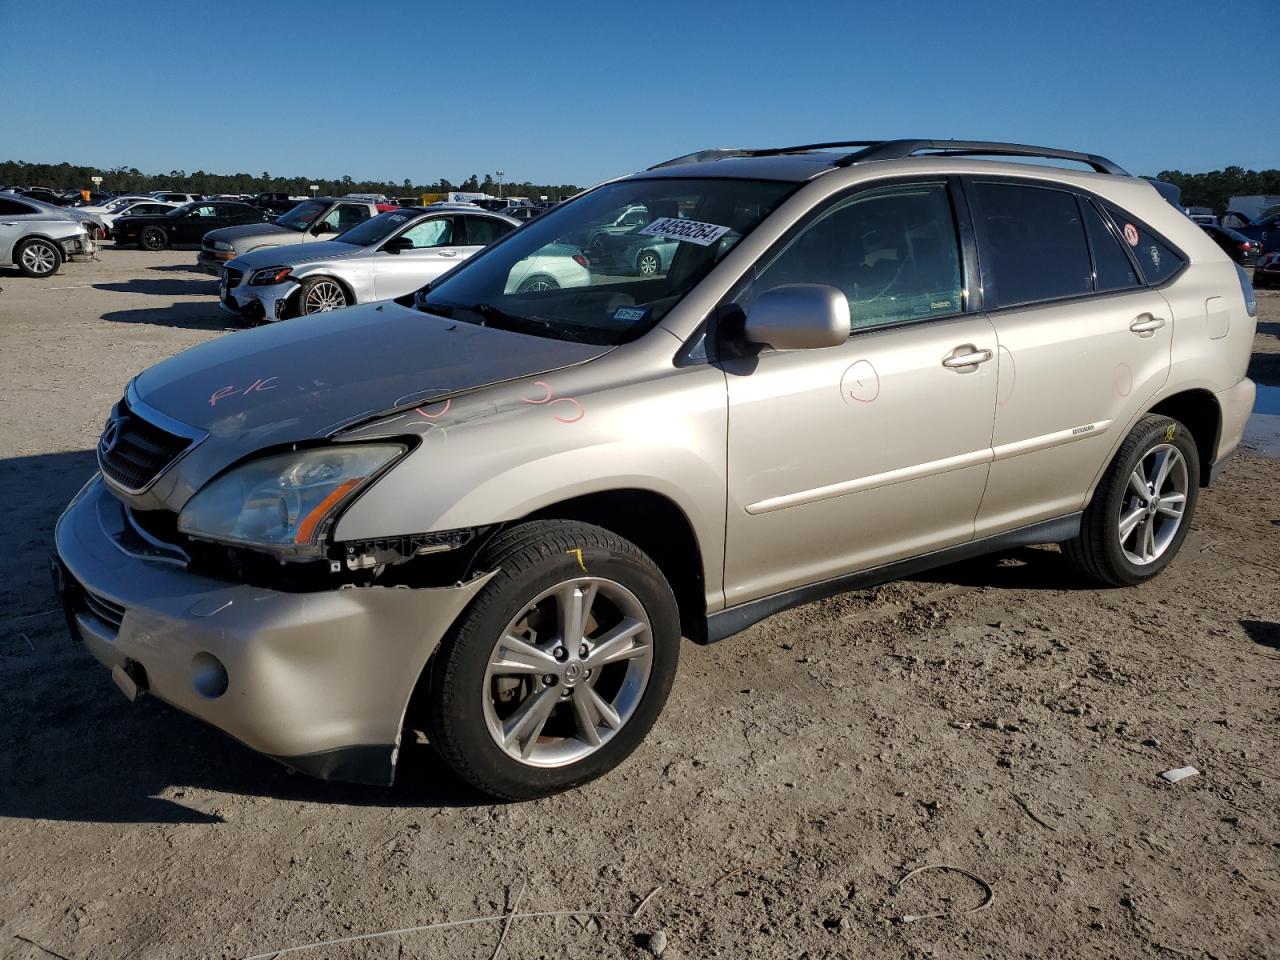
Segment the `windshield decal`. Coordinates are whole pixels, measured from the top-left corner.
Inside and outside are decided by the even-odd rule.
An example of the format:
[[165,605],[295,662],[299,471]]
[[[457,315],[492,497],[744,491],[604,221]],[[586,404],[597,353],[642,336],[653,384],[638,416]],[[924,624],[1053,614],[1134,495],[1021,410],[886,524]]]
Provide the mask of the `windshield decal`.
[[646,307],[623,307],[616,310],[613,315],[614,320],[620,322],[637,322],[643,320],[648,311]]
[[700,246],[710,246],[730,231],[731,227],[672,217],[665,217],[654,221],[637,232],[640,234],[693,243]]

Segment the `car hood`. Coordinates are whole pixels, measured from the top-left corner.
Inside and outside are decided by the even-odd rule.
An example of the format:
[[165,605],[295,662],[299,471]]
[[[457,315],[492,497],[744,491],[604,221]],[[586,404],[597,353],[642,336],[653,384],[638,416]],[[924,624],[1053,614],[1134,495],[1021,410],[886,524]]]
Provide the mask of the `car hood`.
[[347,259],[366,253],[366,248],[336,241],[317,242],[292,244],[251,251],[236,258],[234,262],[238,268],[248,271],[276,265],[294,265],[319,260]]
[[230,464],[265,448],[324,438],[377,415],[503,381],[531,376],[594,359],[611,348],[551,339],[458,322],[386,301],[292,319],[226,335],[199,345],[145,370],[131,384],[132,396],[156,412],[204,435],[174,473],[152,491],[157,501],[146,505],[177,509],[203,483]]
[[230,243],[235,247],[235,241],[252,237],[266,239],[270,239],[279,235],[300,238],[303,233],[266,222],[237,225],[215,229],[205,234],[205,239],[208,244],[218,240]]

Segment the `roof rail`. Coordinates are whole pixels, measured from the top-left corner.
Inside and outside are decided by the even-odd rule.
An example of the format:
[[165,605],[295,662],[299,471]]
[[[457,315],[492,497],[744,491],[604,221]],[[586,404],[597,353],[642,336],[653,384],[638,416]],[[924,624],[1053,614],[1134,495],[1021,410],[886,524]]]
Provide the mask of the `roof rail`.
[[1130,176],[1125,170],[1107,158],[1092,154],[1021,144],[990,141],[930,140],[898,139],[876,142],[859,151],[840,158],[835,164],[842,167],[872,161],[906,159],[923,151],[946,156],[1016,156],[1066,160],[1085,164],[1097,172],[1120,176]]
[[651,166],[647,170],[654,170],[679,164],[707,162],[738,157],[765,157],[808,152],[826,149],[848,147],[873,147],[885,141],[858,140],[817,143],[771,148],[711,148],[680,156]]

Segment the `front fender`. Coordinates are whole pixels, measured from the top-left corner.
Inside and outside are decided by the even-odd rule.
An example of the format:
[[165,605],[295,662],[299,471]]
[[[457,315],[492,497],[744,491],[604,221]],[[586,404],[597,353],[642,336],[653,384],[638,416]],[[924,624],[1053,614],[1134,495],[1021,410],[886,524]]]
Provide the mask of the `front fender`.
[[337,540],[346,541],[473,527],[517,520],[559,502],[588,494],[622,490],[645,490],[664,496],[685,514],[698,541],[709,597],[718,594],[723,570],[725,487],[726,395],[722,371],[702,365],[622,386],[574,389],[574,370],[556,372],[543,379],[512,382],[413,409],[344,435],[343,440],[411,433],[421,435],[418,447],[343,513],[334,532]]

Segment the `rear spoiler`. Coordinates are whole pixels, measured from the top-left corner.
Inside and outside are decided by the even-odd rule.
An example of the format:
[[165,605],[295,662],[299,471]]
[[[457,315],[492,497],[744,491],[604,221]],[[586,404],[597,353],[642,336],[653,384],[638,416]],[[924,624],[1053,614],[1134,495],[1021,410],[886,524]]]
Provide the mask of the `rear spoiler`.
[[1144,177],[1168,202],[1177,208],[1182,212],[1181,195],[1181,188],[1170,182],[1164,181],[1149,177]]

